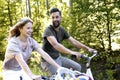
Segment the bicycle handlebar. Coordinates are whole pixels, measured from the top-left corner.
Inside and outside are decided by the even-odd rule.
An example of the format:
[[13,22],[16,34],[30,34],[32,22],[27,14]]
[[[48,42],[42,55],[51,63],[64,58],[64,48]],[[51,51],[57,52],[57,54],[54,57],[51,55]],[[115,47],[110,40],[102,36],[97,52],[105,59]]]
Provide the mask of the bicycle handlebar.
[[97,56],[98,52],[97,54],[97,51],[94,51],[93,55],[89,57],[88,56],[88,60],[86,66],[87,67],[91,66],[90,65],[90,63],[93,57]]
[[[83,55],[81,56],[81,58],[84,58],[87,59],[87,63],[86,63],[86,66],[87,68],[90,66],[90,63],[93,57],[94,58],[95,56],[97,56],[98,53],[97,53],[97,51],[94,51],[93,54],[91,56]],[[47,77],[47,76],[41,76],[42,80],[56,80],[56,79],[51,79],[51,77]],[[66,69],[66,70],[68,70]],[[66,71],[66,72],[68,72]],[[63,70],[64,71],[64,70]]]

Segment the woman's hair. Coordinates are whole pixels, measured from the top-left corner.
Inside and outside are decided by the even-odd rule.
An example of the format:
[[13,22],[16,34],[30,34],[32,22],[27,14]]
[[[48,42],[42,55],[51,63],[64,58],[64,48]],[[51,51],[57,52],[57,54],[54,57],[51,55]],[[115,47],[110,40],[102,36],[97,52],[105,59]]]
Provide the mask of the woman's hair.
[[28,17],[23,17],[25,18],[22,18],[10,29],[9,34],[9,38],[14,37],[12,36],[16,36],[16,37],[20,35],[20,33],[19,29],[22,29],[24,25],[28,23],[29,22],[31,22],[33,25],[33,21]]

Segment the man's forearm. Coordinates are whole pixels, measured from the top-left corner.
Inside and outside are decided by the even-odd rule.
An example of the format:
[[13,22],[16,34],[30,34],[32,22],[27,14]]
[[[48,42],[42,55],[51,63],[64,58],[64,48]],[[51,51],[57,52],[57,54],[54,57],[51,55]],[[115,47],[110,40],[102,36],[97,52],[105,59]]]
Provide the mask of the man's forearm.
[[53,47],[58,50],[58,51],[62,53],[66,53],[71,54],[73,52],[71,50],[67,48],[60,44],[58,44],[55,46]]

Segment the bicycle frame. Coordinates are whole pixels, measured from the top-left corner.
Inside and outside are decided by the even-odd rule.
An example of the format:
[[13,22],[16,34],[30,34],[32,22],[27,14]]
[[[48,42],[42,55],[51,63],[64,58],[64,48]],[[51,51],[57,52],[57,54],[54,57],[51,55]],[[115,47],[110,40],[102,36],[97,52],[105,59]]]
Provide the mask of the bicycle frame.
[[[94,54],[92,56],[88,57],[88,60],[86,64],[87,70],[86,68],[86,73],[82,73],[78,71],[74,71],[70,69],[64,68],[58,69],[56,74],[51,76],[52,77],[47,78],[49,77],[44,77],[41,79],[46,80],[82,80],[82,78],[80,79],[81,78],[76,78],[76,75],[82,75],[86,76],[86,80],[94,80],[90,66],[90,63],[93,57],[94,58],[97,54],[97,52],[94,52]],[[73,79],[70,79],[71,76]],[[66,77],[67,75],[67,79]],[[62,77],[61,78],[61,76],[62,76]]]
[[91,69],[89,66],[90,66],[91,59],[97,55],[97,52],[90,57],[89,58],[89,59],[86,65],[87,69],[86,71],[86,75],[90,76],[92,79],[93,80],[94,80]]

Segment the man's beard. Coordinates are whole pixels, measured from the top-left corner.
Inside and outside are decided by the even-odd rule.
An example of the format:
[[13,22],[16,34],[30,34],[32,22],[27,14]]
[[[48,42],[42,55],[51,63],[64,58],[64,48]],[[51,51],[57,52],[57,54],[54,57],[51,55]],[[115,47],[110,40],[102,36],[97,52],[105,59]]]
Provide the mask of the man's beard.
[[54,21],[53,24],[54,28],[58,28],[60,25],[60,21]]

